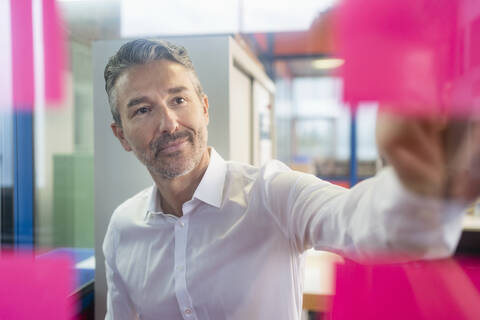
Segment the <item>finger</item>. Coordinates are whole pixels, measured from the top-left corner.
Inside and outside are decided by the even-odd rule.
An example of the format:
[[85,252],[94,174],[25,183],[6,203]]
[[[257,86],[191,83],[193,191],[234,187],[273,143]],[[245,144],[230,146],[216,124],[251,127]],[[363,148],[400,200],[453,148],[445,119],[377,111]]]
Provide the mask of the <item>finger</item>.
[[405,187],[414,192],[425,195],[435,197],[443,196],[446,177],[438,167],[432,166],[431,163],[424,161],[418,157],[418,154],[407,147],[397,147],[391,154],[391,163],[395,169],[400,180]]
[[419,159],[434,164],[444,161],[443,156],[443,140],[441,132],[441,127],[436,124],[434,120],[414,120],[383,113],[379,118],[377,130],[377,138],[380,151],[388,159],[387,155],[393,153],[395,148],[404,147],[408,147],[417,155]]

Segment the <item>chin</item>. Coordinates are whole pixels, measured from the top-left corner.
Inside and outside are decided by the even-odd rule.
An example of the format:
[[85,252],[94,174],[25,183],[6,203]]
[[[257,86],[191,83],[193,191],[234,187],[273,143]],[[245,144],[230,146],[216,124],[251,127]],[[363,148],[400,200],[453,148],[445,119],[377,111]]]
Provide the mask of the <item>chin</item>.
[[190,173],[199,166],[207,150],[207,146],[201,148],[193,148],[189,150],[180,150],[164,156],[162,157],[157,157],[156,160],[149,161],[147,167],[151,173],[154,173],[164,179],[170,180],[175,178],[184,176]]
[[175,163],[170,163],[166,165],[156,166],[150,170],[161,176],[162,178],[170,180],[179,177],[184,176],[192,172],[199,164],[194,161],[187,161],[187,163],[183,163],[182,165],[178,165],[178,161],[173,162]]

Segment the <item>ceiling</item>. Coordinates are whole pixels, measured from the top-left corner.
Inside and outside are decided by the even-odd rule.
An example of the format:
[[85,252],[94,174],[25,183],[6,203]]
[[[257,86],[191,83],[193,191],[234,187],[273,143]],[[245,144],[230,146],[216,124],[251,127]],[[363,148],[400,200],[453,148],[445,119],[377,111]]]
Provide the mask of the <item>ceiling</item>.
[[[300,31],[250,33],[241,35],[247,44],[269,72],[271,76],[294,77],[308,77],[325,76],[328,72],[312,68],[312,61],[322,57],[331,56],[335,50],[333,27],[334,8],[320,13],[315,18],[307,31]],[[66,22],[66,28],[70,38],[90,46],[93,40],[116,39],[121,38],[121,1],[114,0],[98,1],[91,0],[70,1],[59,1],[61,11]]]
[[70,39],[89,45],[91,45],[92,41],[103,39],[116,39],[120,38],[120,2],[110,0],[98,1],[58,1],[59,8],[66,26],[67,33]]

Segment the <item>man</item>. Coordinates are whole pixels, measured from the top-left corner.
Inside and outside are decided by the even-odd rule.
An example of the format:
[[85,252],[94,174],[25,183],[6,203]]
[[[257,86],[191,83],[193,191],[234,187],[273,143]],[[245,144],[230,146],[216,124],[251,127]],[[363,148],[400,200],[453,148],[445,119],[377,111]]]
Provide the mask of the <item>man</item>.
[[151,174],[155,184],[124,202],[114,211],[104,242],[108,290],[107,319],[272,319],[299,319],[302,306],[302,281],[303,251],[313,248],[366,256],[388,252],[426,258],[446,256],[453,252],[461,231],[460,214],[435,198],[443,193],[446,178],[442,145],[438,137],[442,127],[434,123],[411,124],[407,136],[400,129],[408,125],[405,121],[383,115],[378,126],[380,147],[397,172],[389,169],[349,190],[332,185],[313,176],[292,171],[278,161],[273,161],[261,168],[223,160],[207,143],[208,101],[185,50],[167,42],[136,40],[123,45],[109,61],[105,70],[106,89],[114,120],[112,130],[126,151],[133,151]]

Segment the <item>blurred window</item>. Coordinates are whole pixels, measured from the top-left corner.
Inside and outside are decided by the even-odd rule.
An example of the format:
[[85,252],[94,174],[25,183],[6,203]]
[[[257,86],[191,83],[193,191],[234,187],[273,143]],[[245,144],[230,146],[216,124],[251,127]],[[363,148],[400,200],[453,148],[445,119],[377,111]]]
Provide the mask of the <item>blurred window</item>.
[[[350,180],[350,166],[352,115],[350,110],[342,101],[342,79],[326,75],[316,77],[298,77],[291,80],[283,79],[277,79],[276,103],[277,111],[277,148],[280,159],[290,164],[291,168],[311,173],[328,180],[346,182]],[[356,116],[355,146],[357,150],[357,177],[362,178],[374,175],[376,171],[377,155],[375,137],[376,103],[368,104],[364,103],[359,106]]]
[[[290,135],[290,157],[282,156],[284,161],[287,157],[292,168],[311,173],[324,177],[340,177],[345,180],[349,173],[348,169],[350,134],[350,114],[349,109],[345,107],[341,101],[342,82],[340,78],[328,76],[310,77],[293,78],[291,87],[290,102],[291,114],[278,117],[280,123],[286,123],[288,118],[289,125],[279,125],[276,133],[280,136]],[[277,87],[277,96],[287,96],[285,87]],[[282,139],[278,139],[279,143],[278,149],[281,149],[280,145],[284,143]],[[288,126],[289,133],[282,132]],[[280,99],[287,105],[286,99]]]
[[364,178],[372,176],[376,173],[378,165],[378,153],[376,144],[375,131],[376,123],[377,103],[364,103],[360,104],[356,114],[357,128],[357,164],[358,162],[357,174],[359,178]]
[[[206,2],[183,0],[172,1],[128,0],[121,0],[121,36],[126,37],[136,37],[148,35],[211,34],[247,32],[268,32],[308,30],[317,14],[331,8],[338,0],[298,0],[292,10],[292,3],[288,0],[210,0]],[[162,19],[157,18],[160,11],[162,15]]]

